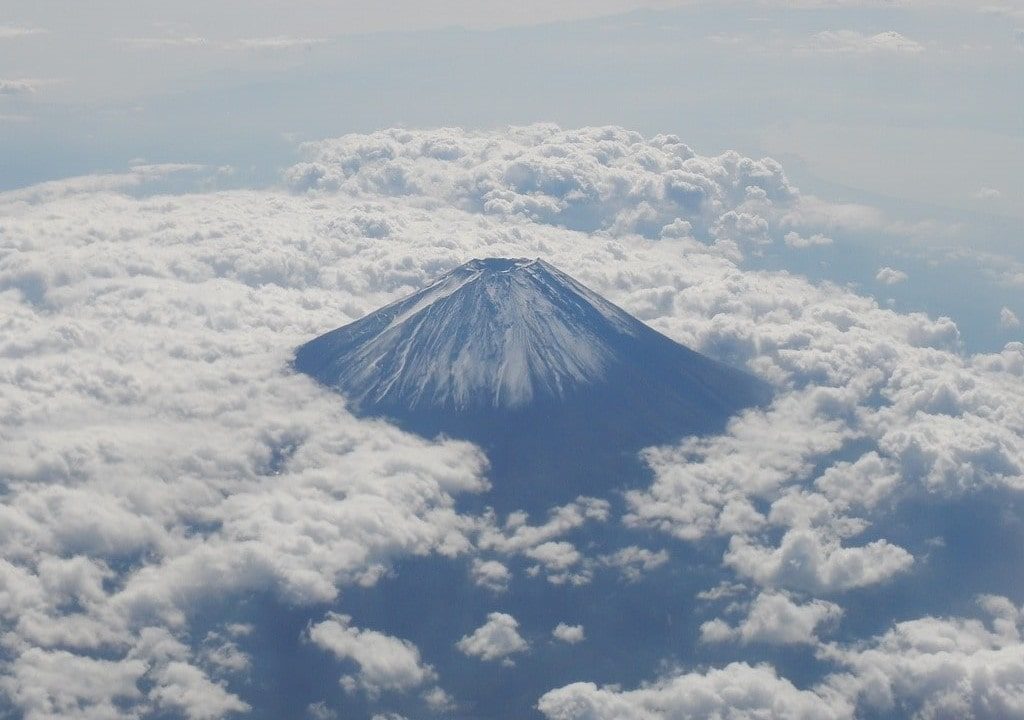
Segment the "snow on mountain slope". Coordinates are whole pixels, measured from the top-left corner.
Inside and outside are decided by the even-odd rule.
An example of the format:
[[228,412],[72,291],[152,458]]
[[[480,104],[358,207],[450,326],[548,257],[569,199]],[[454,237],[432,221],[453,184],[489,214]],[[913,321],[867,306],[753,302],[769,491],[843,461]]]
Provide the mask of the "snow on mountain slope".
[[622,351],[622,338],[638,336],[645,328],[636,320],[541,260],[476,259],[450,272],[425,289],[304,346],[296,356],[297,367],[342,390],[359,403],[398,405],[411,408],[428,405],[462,409],[473,406],[516,407],[529,403],[535,396],[562,397],[571,387],[596,381]]

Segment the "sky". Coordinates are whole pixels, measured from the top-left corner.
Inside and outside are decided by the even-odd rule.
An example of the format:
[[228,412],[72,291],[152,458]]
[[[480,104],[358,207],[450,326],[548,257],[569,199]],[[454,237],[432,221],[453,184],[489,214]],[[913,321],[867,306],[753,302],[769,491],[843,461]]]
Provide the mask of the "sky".
[[[0,9],[0,471],[0,713],[17,718],[338,718],[703,718],[859,718],[1024,717],[1024,523],[1024,236],[1024,83],[1024,5],[1017,1],[779,0],[720,2],[415,3],[65,2],[7,0]],[[625,493],[581,497],[543,513],[486,512],[490,471],[485,450],[454,438],[422,438],[351,412],[343,398],[288,368],[296,346],[413,292],[459,264],[478,257],[541,257],[674,340],[756,375],[773,387],[773,402],[738,415],[723,433],[644,450],[647,481]]]

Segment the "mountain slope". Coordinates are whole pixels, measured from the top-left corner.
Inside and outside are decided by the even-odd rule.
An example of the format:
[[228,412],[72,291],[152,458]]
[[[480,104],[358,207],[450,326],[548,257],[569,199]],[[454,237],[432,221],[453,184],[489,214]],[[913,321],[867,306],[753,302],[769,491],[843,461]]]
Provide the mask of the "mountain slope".
[[307,343],[297,350],[293,367],[344,394],[359,414],[388,417],[404,428],[430,436],[441,433],[476,441],[489,453],[494,489],[487,502],[540,508],[549,503],[635,484],[641,471],[634,455],[643,446],[676,440],[685,435],[719,432],[735,412],[768,399],[766,387],[752,376],[696,353],[660,334],[542,260],[485,259],[460,266],[417,293]]

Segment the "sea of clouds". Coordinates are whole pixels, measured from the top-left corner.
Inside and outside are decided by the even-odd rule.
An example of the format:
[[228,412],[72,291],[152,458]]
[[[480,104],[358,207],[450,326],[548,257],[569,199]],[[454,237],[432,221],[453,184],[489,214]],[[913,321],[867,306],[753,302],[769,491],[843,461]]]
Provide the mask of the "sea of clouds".
[[[895,312],[848,288],[745,267],[744,257],[773,242],[796,254],[827,243],[834,228],[885,223],[871,208],[832,204],[800,192],[773,160],[698,155],[674,136],[645,137],[617,128],[568,130],[542,125],[490,132],[389,130],[310,143],[280,189],[160,194],[137,192],[151,179],[196,168],[139,166],[123,174],[77,178],[0,194],[0,707],[27,719],[177,717],[199,720],[246,714],[244,638],[261,628],[235,621],[211,629],[200,612],[249,593],[269,593],[296,607],[320,607],[351,586],[376,584],[398,558],[436,554],[465,557],[484,593],[516,583],[501,557],[532,557],[556,580],[584,583],[597,564],[635,574],[668,558],[634,546],[615,556],[588,558],[563,535],[589,521],[654,531],[679,544],[725,541],[721,563],[733,580],[701,594],[720,616],[699,623],[702,643],[720,645],[735,658],[717,666],[671,668],[638,689],[581,682],[550,689],[536,700],[550,720],[688,718],[848,718],[893,713],[908,717],[1024,717],[1024,587],[1011,577],[1001,592],[958,586],[949,597],[971,595],[971,606],[893,618],[885,630],[852,640],[829,639],[852,593],[916,574],[950,539],[894,529],[899,510],[921,502],[953,512],[984,495],[1009,508],[1024,489],[1024,343],[1010,343],[998,354],[966,355],[952,320]],[[581,499],[539,524],[458,513],[454,499],[488,487],[486,456],[467,442],[426,440],[347,413],[343,400],[287,368],[296,345],[395,300],[471,257],[542,257],[679,342],[759,374],[778,390],[772,406],[740,415],[723,435],[645,451],[654,481],[613,506],[605,499]],[[370,695],[420,693],[427,714],[459,707],[426,656],[406,640],[359,627],[359,617],[311,611],[308,640],[336,659],[343,687]],[[530,660],[515,617],[493,612],[476,632],[450,641],[470,657]],[[800,684],[744,654],[757,644],[807,646],[821,667],[820,680]],[[986,563],[1002,548],[976,548],[973,562]],[[565,627],[565,643],[583,640],[583,630]],[[329,707],[314,704],[310,717],[330,717]],[[997,513],[976,523],[1013,523]]]

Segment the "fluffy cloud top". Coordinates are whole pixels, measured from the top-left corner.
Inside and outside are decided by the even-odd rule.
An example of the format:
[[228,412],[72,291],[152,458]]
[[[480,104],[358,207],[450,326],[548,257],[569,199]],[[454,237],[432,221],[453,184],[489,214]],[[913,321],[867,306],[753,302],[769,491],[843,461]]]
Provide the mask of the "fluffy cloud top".
[[[763,588],[761,605],[727,632],[789,641],[830,620],[846,595],[913,572],[921,563],[892,539],[860,537],[882,509],[912,497],[951,502],[974,493],[1015,493],[1024,488],[1024,344],[1010,343],[1001,352],[966,357],[950,319],[895,313],[849,290],[787,274],[744,270],[737,251],[786,237],[826,237],[865,215],[800,195],[773,160],[699,156],[673,137],[644,138],[615,128],[572,131],[537,125],[501,133],[389,130],[309,146],[309,160],[288,171],[293,191],[241,191],[132,198],[121,193],[163,173],[194,168],[137,168],[123,175],[76,179],[0,195],[0,431],[3,502],[0,506],[0,689],[24,717],[134,717],[155,711],[195,718],[243,712],[247,704],[229,673],[246,671],[230,628],[215,628],[215,639],[191,639],[196,606],[261,591],[298,606],[333,601],[347,585],[376,583],[397,556],[474,554],[473,579],[497,590],[511,580],[498,566],[525,558],[550,578],[581,578],[603,566],[641,577],[668,560],[634,545],[592,559],[567,533],[619,521],[608,498],[581,498],[532,523],[526,515],[466,517],[454,511],[454,494],[485,490],[486,459],[466,443],[423,440],[350,415],[342,400],[286,369],[292,348],[318,333],[359,317],[475,255],[543,256],[667,335],[760,375],[777,387],[775,403],[737,418],[724,434],[647,451],[654,482],[626,497],[628,526],[691,544],[721,537],[723,573]],[[821,661],[840,666],[833,684],[800,690],[770,667],[741,663],[668,677],[633,691],[582,684],[545,694],[540,707],[550,717],[658,717],[735,708],[749,716],[849,717],[854,703],[886,704],[883,681],[870,681],[875,665],[902,652],[903,634],[835,647]],[[894,703],[913,697],[924,715],[978,701],[1011,716],[1018,641],[1002,630],[975,631],[973,621],[918,618],[934,631],[957,634],[958,672],[921,674],[915,684],[889,686]],[[415,676],[429,687],[428,664],[399,639],[373,634],[338,616],[323,621],[357,668],[355,685],[384,692]],[[514,617],[498,612],[458,643],[471,656],[497,660],[528,647]],[[371,646],[395,652],[382,669],[361,653]],[[801,632],[779,635],[787,612]],[[921,641],[912,657],[936,660]],[[1006,670],[985,679],[984,662]]]
[[895,285],[903,282],[907,280],[909,276],[904,272],[887,266],[879,269],[876,275],[876,280],[881,283],[887,285]]
[[701,157],[673,135],[650,138],[612,127],[565,131],[550,125],[508,128],[503,134],[469,132],[457,129],[429,132],[393,130],[308,144],[304,148],[310,160],[290,168],[287,175],[292,189],[352,193],[365,196],[420,197],[495,217],[526,217],[536,222],[591,232],[635,232],[651,238],[693,236],[725,248],[770,242],[784,224],[800,223],[801,197],[774,160],[753,160],[731,152],[717,157]]
[[496,560],[482,560],[478,558],[474,560],[471,569],[472,576],[475,584],[495,592],[501,592],[507,590],[512,575],[507,566]]
[[784,593],[772,592],[763,592],[753,601],[746,616],[738,626],[732,627],[720,619],[709,621],[701,625],[701,637],[703,642],[721,642],[735,640],[745,643],[788,644],[812,644],[817,640],[816,633],[819,626],[835,622],[842,616],[842,609],[834,603],[817,600],[804,604],[800,604]]
[[1024,654],[1021,643],[1022,611],[1005,597],[983,596],[980,600],[990,624],[976,619],[927,617],[899,623],[883,635],[863,645],[852,647],[830,645],[821,649],[821,656],[849,668],[847,673],[837,673],[828,683],[844,695],[858,700],[863,707],[886,712],[898,711],[916,718],[968,717],[980,720],[1024,717]]
[[354,661],[358,666],[358,673],[354,676],[343,676],[341,682],[348,691],[360,688],[375,696],[385,690],[405,691],[435,680],[436,675],[432,668],[421,661],[419,650],[412,643],[375,631],[351,627],[351,617],[332,613],[327,619],[309,628],[308,636],[313,643],[331,652],[339,659]]
[[585,632],[582,625],[569,625],[565,623],[560,623],[552,630],[552,634],[555,639],[568,644],[576,644],[582,642],[585,638]]
[[784,535],[778,547],[768,548],[752,545],[740,536],[734,536],[724,561],[743,575],[762,585],[822,593],[831,593],[873,584],[905,571],[913,564],[913,558],[907,551],[884,540],[875,541],[861,547],[842,547],[837,539],[822,532],[808,529],[791,529]]
[[614,687],[599,687],[592,683],[577,683],[549,692],[540,698],[538,708],[550,720],[665,720],[671,718],[698,718],[727,717],[739,720],[752,720],[764,718],[800,718],[808,720],[833,720],[850,717],[849,706],[842,704],[834,705],[813,692],[800,690],[766,666],[754,666],[744,663],[735,663],[704,673],[687,673],[662,679],[640,689],[624,691]]
[[500,659],[510,662],[509,655],[526,652],[529,648],[529,643],[518,633],[519,623],[511,615],[499,612],[493,612],[487,615],[487,621],[470,634],[463,637],[456,643],[456,647],[466,655],[477,657],[485,661],[490,661]]

